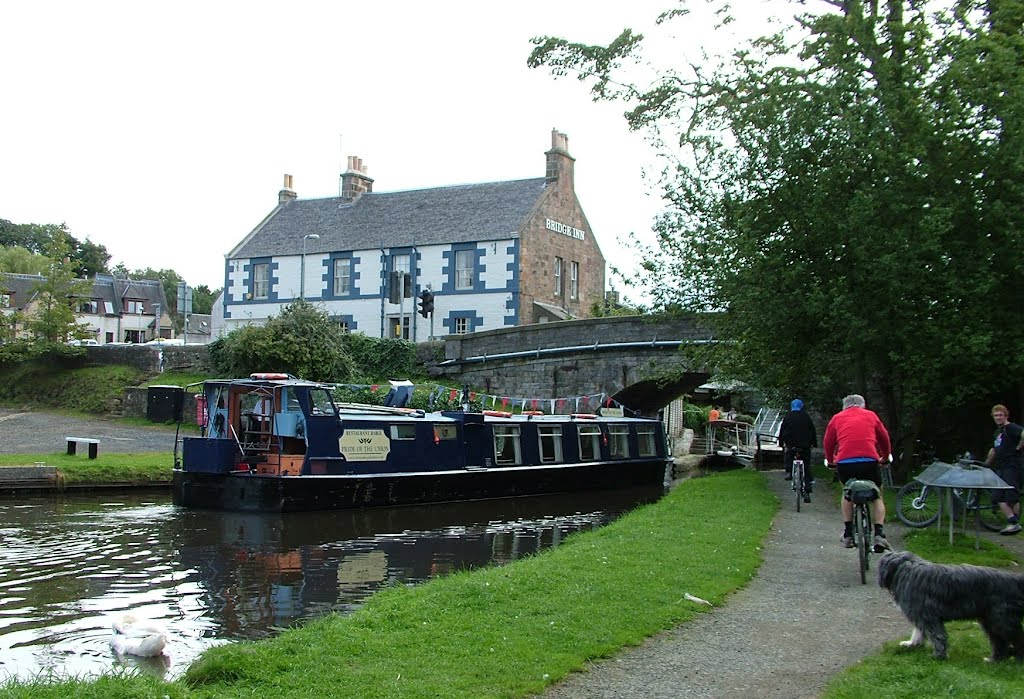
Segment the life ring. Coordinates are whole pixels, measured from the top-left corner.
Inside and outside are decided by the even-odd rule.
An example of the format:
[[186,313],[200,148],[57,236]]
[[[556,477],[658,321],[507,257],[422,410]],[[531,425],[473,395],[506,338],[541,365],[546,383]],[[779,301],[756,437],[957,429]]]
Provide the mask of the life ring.
[[524,415],[528,416],[543,415],[543,411],[535,410],[532,410],[528,411],[522,411],[521,414]]
[[511,417],[512,413],[506,411],[484,410],[482,415],[488,416],[508,418]]
[[288,374],[282,373],[250,373],[250,379],[259,380],[284,380],[288,378]]
[[596,419],[598,415],[592,414],[574,413],[569,417],[576,419]]

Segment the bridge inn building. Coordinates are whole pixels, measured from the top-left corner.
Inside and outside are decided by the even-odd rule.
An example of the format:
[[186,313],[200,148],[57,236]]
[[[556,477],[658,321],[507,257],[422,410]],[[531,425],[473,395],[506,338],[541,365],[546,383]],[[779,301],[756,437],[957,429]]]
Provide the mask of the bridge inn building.
[[[544,177],[396,192],[376,192],[361,159],[349,156],[339,197],[299,200],[287,174],[277,207],[227,255],[223,305],[223,332],[279,314],[286,305],[301,297],[321,307],[348,331],[420,341],[433,337],[573,318],[589,318],[591,307],[605,298],[605,260],[574,191],[574,159],[568,152],[568,137],[554,129]],[[417,296],[427,289],[433,294],[433,316],[420,316]],[[390,280],[403,280],[405,288],[396,296]]]

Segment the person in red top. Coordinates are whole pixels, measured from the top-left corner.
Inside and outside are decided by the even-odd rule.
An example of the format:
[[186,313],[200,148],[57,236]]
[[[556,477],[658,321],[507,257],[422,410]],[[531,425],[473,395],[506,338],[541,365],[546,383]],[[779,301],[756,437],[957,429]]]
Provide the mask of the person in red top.
[[[836,468],[838,479],[844,484],[852,478],[871,480],[881,489],[881,468],[887,468],[891,459],[891,442],[888,432],[876,413],[867,409],[863,396],[852,394],[843,398],[843,410],[832,417],[826,429],[823,443],[826,461],[830,468]],[[874,550],[880,553],[890,547],[884,535],[885,506],[882,497],[877,497],[872,504],[874,527]],[[842,543],[847,548],[854,547],[852,527],[853,503],[843,497],[841,503],[844,528]]]

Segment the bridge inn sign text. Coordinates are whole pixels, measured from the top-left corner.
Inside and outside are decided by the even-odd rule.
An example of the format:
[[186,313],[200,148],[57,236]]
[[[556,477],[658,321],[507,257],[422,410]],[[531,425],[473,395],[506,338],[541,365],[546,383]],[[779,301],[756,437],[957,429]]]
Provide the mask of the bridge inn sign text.
[[[288,304],[301,297],[320,306],[349,331],[421,341],[433,336],[455,334],[589,316],[591,306],[604,300],[605,260],[574,191],[574,159],[569,155],[567,136],[553,129],[551,149],[546,152],[546,177],[405,191],[376,193],[361,159],[351,156],[341,179],[341,197],[305,200],[297,198],[288,174],[276,208],[227,255],[224,300],[224,332],[277,315]],[[434,312],[426,318],[417,313],[417,296],[426,289],[433,293]],[[389,295],[389,283],[395,276],[406,281],[403,293]]]

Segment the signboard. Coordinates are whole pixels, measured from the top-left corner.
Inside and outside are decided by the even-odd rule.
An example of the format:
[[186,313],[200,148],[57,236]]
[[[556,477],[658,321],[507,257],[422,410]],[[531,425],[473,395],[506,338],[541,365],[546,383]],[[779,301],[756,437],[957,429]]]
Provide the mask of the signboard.
[[390,453],[390,440],[382,430],[362,429],[347,429],[339,439],[339,451],[346,460],[355,461],[385,461]]
[[624,416],[624,412],[622,408],[602,407],[599,412],[601,416],[608,417],[615,417],[620,418]]

